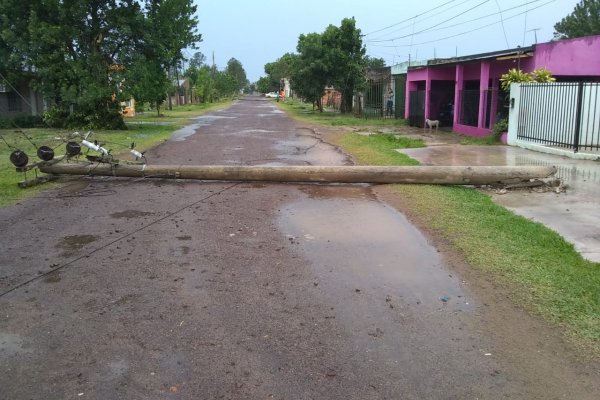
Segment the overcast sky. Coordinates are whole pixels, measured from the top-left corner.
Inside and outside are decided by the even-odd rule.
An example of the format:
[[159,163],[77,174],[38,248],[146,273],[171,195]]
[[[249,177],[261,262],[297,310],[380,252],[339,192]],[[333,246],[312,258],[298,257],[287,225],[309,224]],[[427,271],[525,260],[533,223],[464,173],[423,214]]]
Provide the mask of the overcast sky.
[[363,40],[369,56],[385,59],[387,66],[410,60],[467,55],[505,49],[536,43],[550,41],[554,32],[553,25],[572,12],[578,0],[362,0],[196,0],[199,30],[203,38],[198,50],[186,50],[187,57],[199,50],[207,56],[207,61],[211,63],[213,52],[215,63],[222,70],[232,56],[241,62],[251,83],[264,75],[264,65],[277,59],[287,52],[295,52],[299,35],[314,32],[322,33],[329,24],[339,26],[343,18],[354,17],[358,27],[364,35]]

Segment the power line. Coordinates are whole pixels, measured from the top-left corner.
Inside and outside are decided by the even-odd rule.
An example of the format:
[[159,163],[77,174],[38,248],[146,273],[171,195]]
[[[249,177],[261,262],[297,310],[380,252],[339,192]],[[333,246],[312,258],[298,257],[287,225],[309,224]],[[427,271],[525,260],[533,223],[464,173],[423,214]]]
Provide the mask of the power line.
[[401,21],[380,29],[373,31],[369,33],[365,34],[365,36],[368,36],[388,29],[406,22],[410,21],[440,8],[446,5],[454,2],[458,0],[450,0],[443,4],[435,7],[419,14],[417,14],[414,16]]
[[[491,14],[490,14],[459,23],[443,27],[429,31],[428,33],[444,30],[450,28],[472,23],[472,22],[484,19],[493,16],[500,14],[496,12]],[[548,4],[557,1],[555,0],[551,0],[536,7],[520,13],[513,15],[509,17],[503,18],[503,21],[507,21],[516,17],[524,14],[529,11],[532,11],[536,9],[544,6]],[[503,10],[505,12],[523,7],[530,4],[537,3],[544,0],[533,0],[525,4],[513,7]],[[372,46],[385,47],[395,47],[398,45],[387,45],[389,46],[374,44],[370,41],[367,41],[367,43],[371,43]],[[499,21],[483,26],[491,26],[500,23]],[[446,37],[438,40],[444,40],[444,39],[454,37],[461,34]],[[425,43],[429,43],[437,41],[437,40],[433,40]],[[401,46],[407,47],[411,45],[406,44]],[[387,41],[394,41],[397,39],[389,39]],[[474,31],[472,29],[466,33]],[[474,30],[480,29],[479,27]]]
[[498,2],[498,0],[496,0],[496,4],[498,8],[500,15],[500,20],[502,27],[503,32],[507,48],[510,47],[508,41],[504,24],[502,11]]
[[[521,8],[531,4],[537,3],[544,0],[532,0],[528,2],[520,5],[519,5],[508,8],[499,12],[496,12],[475,18],[455,24],[449,25],[435,29],[432,29],[428,31],[422,33],[429,33],[443,30],[463,25],[500,14],[509,11]],[[387,39],[385,40],[377,40],[378,42],[387,41],[393,41],[397,39]],[[366,43],[371,43],[376,42],[376,40],[367,40]],[[504,17],[502,21],[506,20]]]
[[371,40],[370,42],[377,42],[390,41],[404,38],[412,36],[429,31],[433,28],[437,27],[445,23],[461,16],[479,7],[484,4],[489,2],[491,0],[485,0],[476,5],[456,15],[441,22],[424,29],[420,31],[415,32],[411,34],[397,37],[390,39]]
[[[371,46],[382,47],[405,47],[416,46],[443,41],[452,38],[477,31],[500,23],[499,21],[484,25],[477,28],[466,31],[456,34],[436,39],[415,44],[384,45],[371,44]],[[527,12],[529,12],[545,6],[556,1],[557,0],[549,0],[549,1],[531,9],[525,12],[521,12],[506,18],[504,18],[504,21],[512,19],[525,14]],[[536,1],[542,1],[538,0]]]
[[[419,19],[419,23],[426,21],[435,17],[441,14],[447,14],[452,9],[460,6],[466,3],[472,2],[474,0],[465,0],[460,3],[455,5],[452,7],[447,9],[443,9],[449,2],[441,5],[437,8],[438,12],[432,14],[424,18]],[[395,33],[400,32],[410,27],[408,26],[401,27],[385,34],[384,33],[384,37],[391,35]],[[416,21],[417,23],[416,19],[419,15],[402,22],[407,22],[415,19],[412,24],[413,28]],[[377,37],[370,40],[377,40],[383,37]],[[424,13],[420,15],[424,15]]]

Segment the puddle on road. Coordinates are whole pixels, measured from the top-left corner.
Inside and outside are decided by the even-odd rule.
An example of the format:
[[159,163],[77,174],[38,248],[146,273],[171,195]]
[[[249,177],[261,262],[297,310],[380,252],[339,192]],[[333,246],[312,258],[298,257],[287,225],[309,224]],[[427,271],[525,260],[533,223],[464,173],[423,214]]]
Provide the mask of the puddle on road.
[[211,125],[215,121],[221,119],[235,119],[238,117],[232,116],[206,115],[192,119],[196,122],[191,124],[187,125],[173,133],[173,134],[169,140],[172,141],[184,141],[188,137],[196,133],[199,128],[203,126]]
[[400,152],[419,161],[424,165],[462,165],[469,166],[502,165],[513,166],[548,165],[558,167],[557,176],[572,189],[595,198],[600,197],[600,163],[586,160],[576,160],[565,157],[541,153],[510,146],[475,146],[453,145],[444,145],[410,149],[401,149]]
[[469,310],[473,307],[459,281],[445,270],[438,252],[428,243],[424,236],[397,211],[373,199],[369,189],[353,187],[338,187],[336,197],[333,188],[306,187],[301,189],[309,194],[308,198],[287,205],[282,211],[280,225],[282,232],[290,237],[290,243],[299,243],[305,257],[310,260],[315,272],[323,282],[331,296],[337,300],[336,309],[345,308],[345,298],[358,293],[392,299],[403,304],[418,307],[420,311],[433,311],[442,307],[447,311]]
[[[297,128],[295,137],[291,140],[279,141],[274,146],[275,151],[279,154],[278,158],[285,164],[310,165],[326,166],[327,165],[348,165],[348,159],[343,153],[336,151],[334,147],[322,141],[311,129],[305,128]],[[285,159],[290,162],[285,163]]]

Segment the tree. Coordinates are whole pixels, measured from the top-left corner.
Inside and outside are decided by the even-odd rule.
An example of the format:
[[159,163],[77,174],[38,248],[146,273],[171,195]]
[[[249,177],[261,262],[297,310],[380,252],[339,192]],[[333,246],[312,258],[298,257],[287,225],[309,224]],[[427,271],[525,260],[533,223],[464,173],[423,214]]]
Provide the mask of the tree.
[[147,60],[143,54],[140,54],[128,69],[125,80],[129,82],[127,94],[133,97],[140,106],[147,103],[155,107],[158,116],[160,116],[161,106],[164,102],[168,92],[172,84],[166,73],[165,69],[158,63]]
[[245,71],[240,61],[232,57],[228,62],[225,72],[229,75],[234,78],[235,82],[235,87],[238,92],[242,90],[247,86],[248,82]]
[[373,69],[384,68],[385,66],[385,60],[382,58],[377,58],[371,57],[367,55],[364,60],[366,69],[367,68]]
[[0,73],[12,84],[16,86],[24,79],[23,72],[32,70],[31,57],[28,51],[29,43],[29,21],[23,17],[37,11],[40,2],[16,0],[4,0],[0,2]]
[[[151,87],[135,81],[135,77],[153,77],[157,88],[162,87],[168,67],[176,65],[183,58],[181,51],[199,41],[201,37],[196,31],[195,7],[192,0],[81,0],[58,1],[38,0],[20,1],[14,0],[1,0],[0,5],[0,70],[17,75],[27,71],[34,72],[33,86],[54,102],[54,114],[63,114],[68,125],[92,128],[113,128],[124,127],[120,113],[119,101],[134,92],[145,98],[156,97],[152,94],[139,94],[142,89]],[[145,63],[141,67],[135,63]]]
[[37,0],[32,8],[30,14],[17,17],[26,19],[28,26],[28,49],[21,49],[36,73],[34,83],[38,90],[53,99],[58,113],[72,109],[66,124],[94,128],[120,128],[124,126],[119,114],[118,92],[120,82],[119,74],[125,64],[129,63],[143,33],[143,15],[139,4],[133,0],[86,1],[80,0],[65,2],[47,2]]
[[234,76],[225,71],[216,71],[214,78],[214,87],[215,91],[214,95],[217,99],[223,97],[227,96],[231,96],[238,93],[238,82]]
[[190,46],[195,47],[196,43],[201,41],[201,35],[197,33],[196,26],[198,22],[194,15],[196,8],[192,0],[147,0],[146,8],[147,22],[144,51],[149,61],[156,64],[154,68],[156,70],[160,67],[167,71],[174,71],[171,77],[165,78],[172,82],[179,78],[178,73],[181,62],[184,58],[182,54],[183,49]]
[[272,80],[268,77],[260,77],[256,83],[256,89],[258,92],[265,93],[269,92],[273,90]]
[[278,86],[282,79],[289,78],[292,72],[294,66],[295,54],[287,53],[282,56],[275,61],[276,62],[268,63],[265,65],[264,69],[270,79]]
[[329,26],[323,34],[323,45],[329,50],[327,60],[330,70],[332,84],[342,95],[342,101],[340,111],[346,113],[352,111],[352,100],[355,90],[361,89],[364,82],[364,73],[366,48],[362,45],[361,30],[356,28],[356,22],[354,18],[346,18],[342,20],[339,28],[332,25]]
[[189,68],[198,68],[198,69],[204,65],[206,61],[206,56],[201,52],[195,52],[189,61]]
[[600,0],[581,0],[581,2],[575,6],[573,12],[554,25],[555,32],[555,36],[559,38],[575,38],[585,36],[600,34]]
[[331,68],[327,62],[330,58],[327,56],[328,50],[323,44],[322,35],[315,33],[305,34],[300,35],[297,46],[298,56],[294,59],[291,77],[291,81],[295,91],[298,95],[306,100],[316,104],[319,110],[323,112],[322,102],[322,98],[325,88],[331,82]]

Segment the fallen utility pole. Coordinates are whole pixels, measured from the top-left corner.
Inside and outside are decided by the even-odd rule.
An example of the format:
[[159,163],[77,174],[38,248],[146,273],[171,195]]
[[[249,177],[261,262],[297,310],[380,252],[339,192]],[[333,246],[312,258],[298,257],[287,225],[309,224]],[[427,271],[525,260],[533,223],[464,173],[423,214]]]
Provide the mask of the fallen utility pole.
[[62,162],[51,165],[40,165],[40,171],[51,174],[160,178],[230,181],[309,182],[334,183],[405,183],[461,185],[481,185],[512,184],[550,177],[556,173],[556,168],[547,166],[235,166],[213,165],[196,166],[190,165],[145,165],[90,163],[66,163]]

